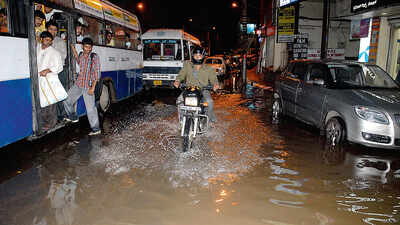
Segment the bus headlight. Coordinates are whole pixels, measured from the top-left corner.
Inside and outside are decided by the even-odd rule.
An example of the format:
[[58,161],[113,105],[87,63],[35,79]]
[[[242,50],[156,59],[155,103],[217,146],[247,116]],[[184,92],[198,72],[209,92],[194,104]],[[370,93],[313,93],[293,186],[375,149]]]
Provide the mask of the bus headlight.
[[185,100],[185,105],[188,106],[198,106],[198,101],[197,97],[186,97]]

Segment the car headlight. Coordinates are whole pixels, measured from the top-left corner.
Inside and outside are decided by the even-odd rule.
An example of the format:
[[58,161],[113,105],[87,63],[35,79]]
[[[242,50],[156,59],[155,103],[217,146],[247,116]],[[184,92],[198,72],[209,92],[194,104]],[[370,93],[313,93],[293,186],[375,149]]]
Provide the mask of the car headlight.
[[356,113],[360,118],[371,122],[383,124],[389,124],[389,121],[386,115],[382,112],[376,110],[361,106],[355,106],[354,109]]
[[185,105],[188,106],[198,106],[198,101],[197,97],[186,97],[185,100]]

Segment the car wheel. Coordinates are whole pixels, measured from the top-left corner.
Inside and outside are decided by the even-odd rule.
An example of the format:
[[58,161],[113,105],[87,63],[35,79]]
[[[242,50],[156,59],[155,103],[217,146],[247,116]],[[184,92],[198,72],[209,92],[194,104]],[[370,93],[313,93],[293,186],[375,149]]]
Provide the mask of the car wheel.
[[325,129],[326,140],[327,144],[331,145],[332,146],[336,146],[342,143],[343,142],[344,134],[344,128],[337,118],[330,118],[326,124]]
[[280,98],[274,98],[272,104],[272,123],[274,124],[278,124],[280,122],[282,115],[282,106]]

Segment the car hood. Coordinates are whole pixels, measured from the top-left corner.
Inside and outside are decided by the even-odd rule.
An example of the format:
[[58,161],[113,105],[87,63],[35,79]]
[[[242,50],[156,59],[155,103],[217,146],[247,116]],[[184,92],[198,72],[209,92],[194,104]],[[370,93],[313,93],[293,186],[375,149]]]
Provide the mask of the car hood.
[[358,97],[359,100],[357,104],[366,104],[384,108],[389,109],[400,109],[400,90],[390,89],[356,89],[358,90],[353,90],[351,91],[354,95]]

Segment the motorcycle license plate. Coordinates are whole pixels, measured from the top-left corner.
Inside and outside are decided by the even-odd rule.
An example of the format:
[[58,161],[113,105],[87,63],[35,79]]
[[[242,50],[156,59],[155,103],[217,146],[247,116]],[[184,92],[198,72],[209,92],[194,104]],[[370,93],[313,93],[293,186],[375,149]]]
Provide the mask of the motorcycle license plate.
[[180,106],[181,111],[182,110],[193,111],[199,111],[202,109],[199,107],[185,106]]
[[155,80],[154,79],[153,84],[157,86],[162,85],[162,81],[160,80]]

